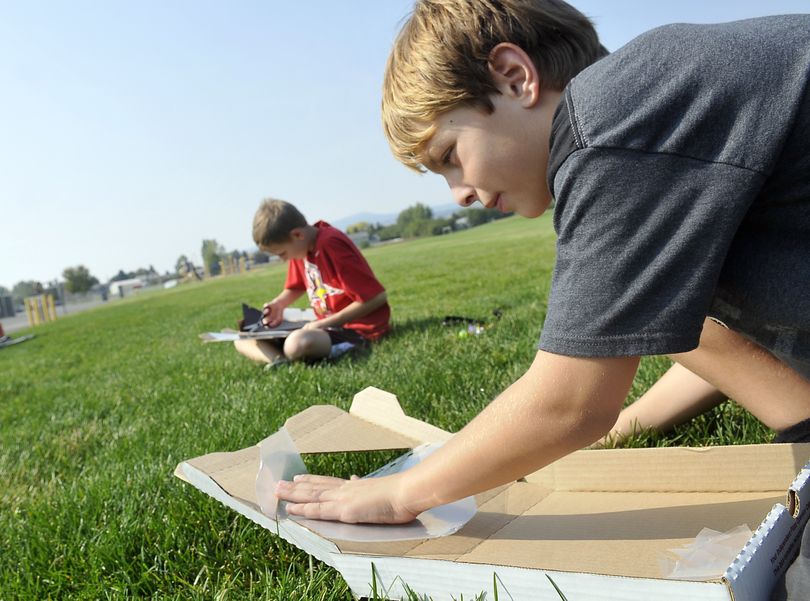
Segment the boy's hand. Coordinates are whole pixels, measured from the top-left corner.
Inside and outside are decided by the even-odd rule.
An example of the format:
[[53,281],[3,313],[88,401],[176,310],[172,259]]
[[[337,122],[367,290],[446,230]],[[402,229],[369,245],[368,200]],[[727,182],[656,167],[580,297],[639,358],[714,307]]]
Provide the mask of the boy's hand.
[[312,519],[330,520],[348,523],[370,523],[393,524],[407,523],[415,519],[419,511],[408,508],[404,501],[402,478],[397,475],[377,478],[359,479],[354,475],[350,481],[338,478],[305,474],[296,476],[293,482],[279,481],[276,487],[276,496],[280,499],[288,502],[286,509],[289,514]]
[[327,326],[323,324],[323,320],[316,319],[306,323],[302,328],[306,330],[317,330],[325,328]]
[[264,325],[272,328],[280,324],[283,319],[284,306],[276,300],[274,300],[265,304],[262,309],[263,317],[262,321]]

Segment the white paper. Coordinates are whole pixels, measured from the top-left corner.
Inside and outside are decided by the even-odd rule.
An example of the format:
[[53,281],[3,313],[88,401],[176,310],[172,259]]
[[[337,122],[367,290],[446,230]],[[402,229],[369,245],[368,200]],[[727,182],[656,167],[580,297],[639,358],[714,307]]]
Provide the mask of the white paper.
[[198,335],[203,342],[228,342],[243,339],[252,339],[257,340],[279,338],[285,338],[290,332],[301,328],[306,323],[315,319],[315,312],[310,308],[306,309],[292,308],[285,308],[283,314],[283,321],[272,330],[263,330],[255,332],[248,332],[232,330],[226,330],[219,332],[208,332]]
[[313,321],[316,317],[313,309],[311,308],[302,309],[298,308],[288,308],[290,307],[284,309],[282,318],[286,321],[294,322],[301,321]]

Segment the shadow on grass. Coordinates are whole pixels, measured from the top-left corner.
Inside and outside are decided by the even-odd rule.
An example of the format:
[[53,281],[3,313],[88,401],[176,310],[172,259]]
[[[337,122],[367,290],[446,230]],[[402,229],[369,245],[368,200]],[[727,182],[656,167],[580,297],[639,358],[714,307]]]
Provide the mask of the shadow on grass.
[[434,316],[426,318],[410,319],[400,322],[394,322],[391,332],[386,337],[386,339],[396,339],[407,336],[415,332],[423,332],[429,329],[435,328],[438,330],[447,327],[458,327],[469,323],[474,324],[491,325],[498,321],[502,316],[506,309],[499,307],[494,309],[483,317],[475,316],[464,316],[448,315]]
[[415,332],[423,332],[426,330],[435,328],[437,329],[441,327],[443,317],[436,317],[412,319],[402,322],[394,322],[390,332],[385,338],[387,340],[396,340],[410,335]]

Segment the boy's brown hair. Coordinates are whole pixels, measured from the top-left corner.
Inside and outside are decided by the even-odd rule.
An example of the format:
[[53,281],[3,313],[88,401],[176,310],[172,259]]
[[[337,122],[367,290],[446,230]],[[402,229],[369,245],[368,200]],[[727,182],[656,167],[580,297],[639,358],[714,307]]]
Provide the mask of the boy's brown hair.
[[307,226],[308,222],[301,212],[293,205],[282,200],[270,198],[263,200],[255,214],[253,222],[253,240],[260,248],[264,248],[268,245],[287,242],[293,229]]
[[511,42],[523,49],[533,61],[540,75],[542,85],[561,91],[577,73],[607,54],[588,18],[562,0],[418,0],[410,17],[400,32],[389,57],[384,77],[382,109],[384,129],[394,155],[407,166],[424,172],[422,157],[427,143],[433,134],[435,120],[439,115],[460,106],[476,106],[491,113],[494,109],[489,96],[499,93],[489,73],[488,61],[491,50],[501,42]]

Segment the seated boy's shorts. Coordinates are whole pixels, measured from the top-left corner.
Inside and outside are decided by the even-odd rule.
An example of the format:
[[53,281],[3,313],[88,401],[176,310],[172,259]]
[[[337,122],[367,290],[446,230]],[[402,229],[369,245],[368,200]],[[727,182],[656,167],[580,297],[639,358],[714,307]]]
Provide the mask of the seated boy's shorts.
[[334,345],[347,342],[361,348],[365,347],[369,345],[369,341],[362,337],[357,331],[346,328],[336,327],[338,328],[325,328],[330,337],[331,343],[334,347]]

